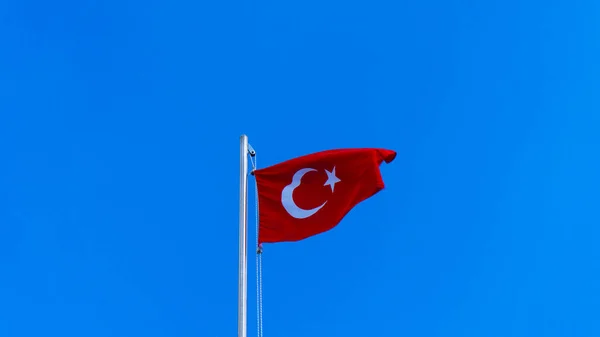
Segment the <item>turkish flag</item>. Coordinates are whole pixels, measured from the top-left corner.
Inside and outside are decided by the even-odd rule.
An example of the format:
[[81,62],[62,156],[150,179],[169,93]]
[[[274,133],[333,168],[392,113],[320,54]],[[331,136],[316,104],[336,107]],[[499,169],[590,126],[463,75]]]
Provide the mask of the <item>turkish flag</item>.
[[338,149],[319,152],[299,157],[265,168],[255,170],[254,174],[257,182],[259,209],[259,243],[298,241],[329,230],[337,225],[354,206],[385,188],[379,167],[382,162],[390,163],[396,156],[396,151],[374,148],[358,148],[356,149]]

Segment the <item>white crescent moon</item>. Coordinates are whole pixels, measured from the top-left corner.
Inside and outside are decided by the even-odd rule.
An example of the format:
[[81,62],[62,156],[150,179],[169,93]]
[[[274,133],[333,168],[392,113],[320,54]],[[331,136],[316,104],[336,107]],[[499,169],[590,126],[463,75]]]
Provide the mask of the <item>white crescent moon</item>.
[[294,201],[292,196],[293,192],[301,183],[301,178],[308,172],[317,170],[310,168],[303,168],[296,172],[293,177],[291,184],[287,185],[282,191],[281,197],[281,201],[283,205],[286,210],[291,216],[295,218],[300,219],[306,218],[311,216],[321,209],[326,203],[326,201],[321,205],[315,208],[306,210],[301,208],[296,205]]

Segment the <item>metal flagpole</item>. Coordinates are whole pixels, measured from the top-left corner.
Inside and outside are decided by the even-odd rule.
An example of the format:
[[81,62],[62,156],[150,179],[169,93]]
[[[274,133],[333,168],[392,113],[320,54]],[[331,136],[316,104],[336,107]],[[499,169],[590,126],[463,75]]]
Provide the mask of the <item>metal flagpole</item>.
[[240,137],[240,187],[239,196],[240,200],[239,207],[239,267],[238,290],[238,337],[246,337],[247,331],[247,186],[248,178],[247,174],[248,170],[248,138],[245,134]]

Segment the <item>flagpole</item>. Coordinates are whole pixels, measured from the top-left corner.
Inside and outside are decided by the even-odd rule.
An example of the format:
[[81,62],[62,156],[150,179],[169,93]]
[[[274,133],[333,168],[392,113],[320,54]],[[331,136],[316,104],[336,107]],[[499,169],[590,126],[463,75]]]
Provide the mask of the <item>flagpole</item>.
[[238,295],[238,337],[246,337],[247,331],[247,184],[248,178],[247,174],[248,170],[248,138],[245,134],[240,137],[240,164],[239,217],[239,260]]

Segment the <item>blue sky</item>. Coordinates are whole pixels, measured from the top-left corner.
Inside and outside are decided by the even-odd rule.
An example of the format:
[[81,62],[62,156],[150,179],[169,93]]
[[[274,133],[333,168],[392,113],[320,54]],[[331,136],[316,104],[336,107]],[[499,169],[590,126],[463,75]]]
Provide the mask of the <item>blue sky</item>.
[[[235,336],[237,330],[238,150],[240,134],[247,133],[262,167],[314,151],[344,147],[385,147],[399,152],[395,162],[381,167],[386,189],[359,205],[333,230],[300,242],[264,245],[264,331],[266,336],[499,336],[600,336],[599,168],[600,86],[599,5],[593,1],[318,1],[0,1],[0,336],[146,336]],[[249,336],[256,336],[254,254],[249,255]],[[254,191],[251,179],[250,219],[254,218]],[[254,221],[250,221],[250,241],[255,240]]]

